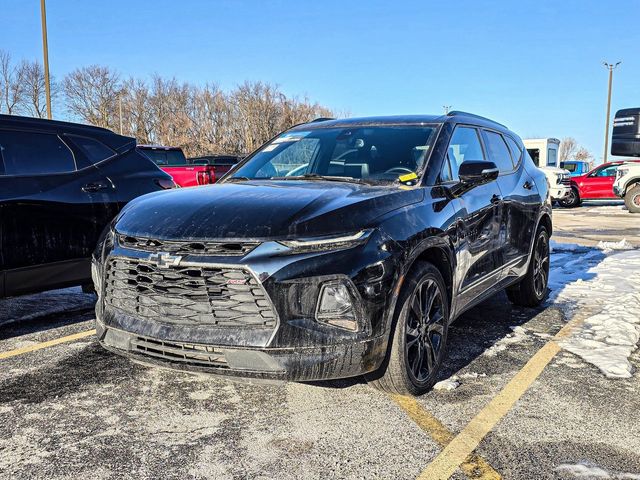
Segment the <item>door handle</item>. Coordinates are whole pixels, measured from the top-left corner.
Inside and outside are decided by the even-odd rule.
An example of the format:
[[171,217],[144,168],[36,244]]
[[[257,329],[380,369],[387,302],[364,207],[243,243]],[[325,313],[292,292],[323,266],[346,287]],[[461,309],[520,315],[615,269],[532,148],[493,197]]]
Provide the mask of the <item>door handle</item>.
[[491,199],[491,203],[495,205],[501,201],[501,197],[499,195],[495,194],[494,194]]
[[528,180],[522,185],[524,189],[530,190],[534,187],[533,186]]
[[87,192],[87,193],[94,192],[108,188],[107,184],[101,183],[87,183],[89,184],[85,184],[82,188],[82,191]]

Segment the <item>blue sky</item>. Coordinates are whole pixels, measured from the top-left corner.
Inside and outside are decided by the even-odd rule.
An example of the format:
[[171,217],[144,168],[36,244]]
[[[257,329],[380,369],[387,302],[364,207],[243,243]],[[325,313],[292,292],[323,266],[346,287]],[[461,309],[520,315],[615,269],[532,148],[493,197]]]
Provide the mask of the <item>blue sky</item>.
[[[92,64],[110,65],[124,75],[145,77],[155,73],[197,83],[214,82],[228,89],[247,79],[274,82],[289,94],[305,95],[330,107],[355,116],[408,113],[441,113],[443,105],[488,116],[505,124],[524,137],[573,136],[599,159],[602,155],[606,101],[607,73],[601,61],[624,61],[614,74],[612,110],[640,105],[639,0],[597,1],[404,1],[200,0],[110,1],[47,0],[51,72],[59,78],[76,67]],[[38,0],[3,0],[0,48],[10,51],[14,57],[41,58],[41,32]]]

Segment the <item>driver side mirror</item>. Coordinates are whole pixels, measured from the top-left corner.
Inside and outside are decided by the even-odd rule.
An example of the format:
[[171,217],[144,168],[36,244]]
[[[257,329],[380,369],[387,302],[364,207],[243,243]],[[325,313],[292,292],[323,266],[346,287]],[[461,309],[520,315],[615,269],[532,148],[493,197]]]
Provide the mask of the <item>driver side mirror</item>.
[[498,178],[499,174],[499,170],[494,162],[487,161],[465,161],[460,164],[458,172],[458,175],[462,183],[472,186],[488,183]]

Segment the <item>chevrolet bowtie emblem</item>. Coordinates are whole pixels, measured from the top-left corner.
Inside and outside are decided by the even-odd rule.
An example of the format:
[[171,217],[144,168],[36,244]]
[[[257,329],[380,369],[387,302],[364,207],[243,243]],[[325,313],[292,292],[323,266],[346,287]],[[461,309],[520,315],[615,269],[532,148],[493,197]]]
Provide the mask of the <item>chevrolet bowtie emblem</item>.
[[149,261],[155,263],[158,267],[162,268],[166,268],[172,266],[178,266],[182,260],[182,256],[172,255],[167,252],[158,252],[150,255],[149,257]]

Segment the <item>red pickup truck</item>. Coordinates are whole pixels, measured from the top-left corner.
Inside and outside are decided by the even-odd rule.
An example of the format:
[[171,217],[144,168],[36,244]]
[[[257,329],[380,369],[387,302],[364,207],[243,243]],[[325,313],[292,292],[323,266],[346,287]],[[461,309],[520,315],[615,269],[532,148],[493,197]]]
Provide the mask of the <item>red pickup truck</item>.
[[149,145],[139,145],[137,149],[149,158],[164,171],[172,176],[175,183],[182,187],[188,187],[202,185],[213,184],[225,173],[242,158],[241,156],[225,155],[212,155],[187,159],[182,150],[178,147],[173,147]]

